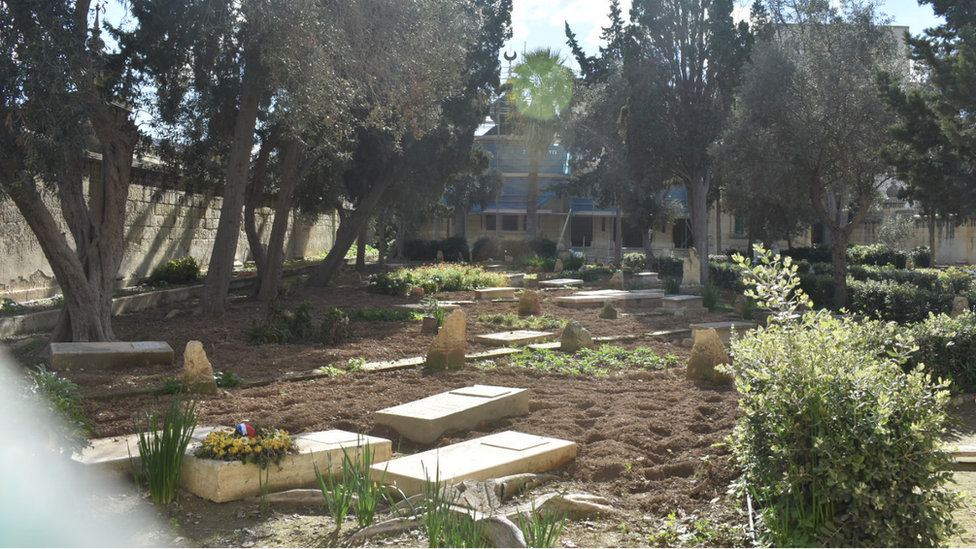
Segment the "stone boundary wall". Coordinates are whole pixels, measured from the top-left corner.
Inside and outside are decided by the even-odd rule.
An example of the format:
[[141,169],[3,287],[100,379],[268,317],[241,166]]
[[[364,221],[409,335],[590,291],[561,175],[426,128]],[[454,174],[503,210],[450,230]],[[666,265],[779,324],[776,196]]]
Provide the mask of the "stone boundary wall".
[[[158,266],[187,255],[191,256],[206,270],[214,243],[222,202],[221,197],[164,189],[150,185],[133,184],[130,188],[125,225],[126,251],[119,270],[119,287],[136,284]],[[52,270],[32,232],[12,201],[3,199],[0,203],[0,296],[19,301],[24,301],[49,297],[60,292]],[[285,259],[309,257],[331,249],[338,224],[336,215],[321,215],[310,219],[293,211],[285,243]],[[266,237],[270,232],[274,215],[270,208],[260,208],[255,215],[260,233]],[[249,259],[247,240],[242,227],[236,254],[237,260],[243,262]],[[48,199],[52,207],[57,201],[53,196]]]

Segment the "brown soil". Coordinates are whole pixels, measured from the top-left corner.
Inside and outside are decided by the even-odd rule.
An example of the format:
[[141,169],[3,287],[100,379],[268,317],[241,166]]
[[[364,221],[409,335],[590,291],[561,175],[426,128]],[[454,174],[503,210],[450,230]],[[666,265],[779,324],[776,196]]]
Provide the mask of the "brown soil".
[[[732,387],[685,380],[683,365],[690,351],[678,341],[688,335],[648,337],[649,332],[686,328],[689,321],[667,316],[624,316],[615,320],[598,319],[599,309],[576,310],[556,307],[551,298],[570,291],[545,291],[542,312],[577,320],[595,336],[634,335],[638,338],[613,344],[626,348],[651,347],[658,355],[675,354],[683,367],[661,372],[631,370],[626,374],[601,378],[547,373],[510,366],[505,358],[459,370],[433,373],[415,369],[378,373],[357,373],[297,382],[277,381],[257,387],[223,390],[218,395],[199,399],[201,425],[232,425],[244,420],[283,428],[295,434],[335,428],[392,438],[395,452],[405,454],[427,449],[399,439],[395,432],[374,424],[371,412],[462,386],[481,384],[529,388],[530,414],[447,435],[436,446],[443,446],[507,429],[575,441],[579,446],[578,457],[559,471],[571,489],[607,497],[627,518],[570,524],[563,536],[563,545],[641,546],[650,543],[648,535],[660,531],[665,518],[673,511],[690,521],[696,516],[717,523],[742,525],[745,517],[726,491],[736,474],[723,443],[738,417],[737,394]],[[351,359],[362,358],[369,362],[423,356],[433,336],[421,333],[420,322],[353,322],[354,338],[332,349],[319,344],[247,345],[243,331],[265,317],[267,307],[249,298],[233,298],[225,315],[216,319],[190,315],[194,303],[183,304],[175,318],[165,319],[170,310],[154,310],[118,317],[114,325],[120,340],[163,340],[177,350],[178,363],[187,340],[202,340],[215,370],[231,370],[247,380],[310,372],[328,363],[343,368]],[[181,524],[177,533],[188,545],[329,545],[322,510],[276,510],[271,519],[254,517],[255,503],[212,504],[190,497],[168,512]],[[418,302],[419,298],[396,298],[365,293],[353,274],[332,288],[299,292],[285,301],[290,306],[311,299],[313,315],[319,319],[330,306],[344,310],[386,308],[396,303]],[[137,396],[85,401],[85,408],[103,437],[135,432],[139,413],[152,404],[153,396]],[[180,363],[170,368],[151,368],[105,373],[75,371],[64,373],[87,391],[122,390],[160,382],[164,376],[180,376]],[[481,313],[514,313],[515,303],[482,303],[463,306],[468,316],[469,351],[481,347],[470,342],[471,335],[507,330],[475,321]],[[727,315],[708,314],[691,321],[728,321]],[[438,295],[439,299],[471,299],[471,292]],[[384,543],[417,545],[417,537]],[[729,544],[733,539],[712,540],[712,544]],[[279,525],[266,532],[269,522]]]

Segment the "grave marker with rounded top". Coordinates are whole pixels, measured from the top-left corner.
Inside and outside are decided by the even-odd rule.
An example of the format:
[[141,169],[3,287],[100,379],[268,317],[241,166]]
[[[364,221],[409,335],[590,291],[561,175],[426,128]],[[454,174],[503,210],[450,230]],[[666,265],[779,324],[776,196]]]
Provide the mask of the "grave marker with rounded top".
[[431,344],[426,357],[426,367],[433,370],[462,369],[465,361],[466,337],[466,314],[458,309],[445,318],[444,324]]

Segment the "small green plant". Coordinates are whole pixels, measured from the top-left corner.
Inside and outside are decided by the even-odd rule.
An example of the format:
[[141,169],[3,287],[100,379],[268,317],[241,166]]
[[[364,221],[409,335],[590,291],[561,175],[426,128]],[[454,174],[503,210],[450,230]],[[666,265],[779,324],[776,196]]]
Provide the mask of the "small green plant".
[[650,545],[660,547],[742,547],[751,545],[751,541],[746,534],[744,526],[733,526],[724,523],[716,524],[704,519],[700,519],[693,516],[680,520],[676,512],[672,510],[665,520],[663,528],[649,536]]
[[245,333],[245,340],[251,345],[260,345],[268,343],[282,344],[307,338],[311,333],[312,326],[311,311],[311,302],[307,300],[295,307],[294,311],[286,311],[280,301],[274,300],[268,303],[268,315],[265,323],[259,324],[255,321]]
[[537,511],[533,502],[527,519],[522,512],[518,515],[519,525],[527,543],[528,547],[539,548],[552,548],[558,540],[561,534],[568,516],[568,510],[559,513],[549,510],[542,512]]
[[743,319],[748,320],[752,320],[754,316],[755,312],[757,308],[757,303],[753,297],[745,297],[744,306],[743,305],[742,315]]
[[163,287],[171,285],[185,284],[195,282],[199,279],[199,266],[194,258],[190,256],[185,257],[167,262],[166,264],[153,270],[150,276],[150,285]]
[[169,503],[175,500],[178,495],[178,486],[181,467],[191,436],[196,426],[198,417],[195,408],[196,404],[194,400],[185,401],[178,397],[172,400],[165,413],[161,417],[155,406],[144,414],[146,429],[139,432],[139,449],[143,470],[147,478],[151,497],[155,503]]
[[343,375],[347,373],[347,371],[336,367],[331,364],[323,366],[316,369],[316,371],[327,374],[331,377],[334,377],[339,375]]
[[379,482],[372,481],[370,472],[375,460],[375,450],[367,442],[359,452],[357,461],[352,460],[344,451],[343,468],[351,468],[355,482],[355,490],[357,501],[354,511],[360,528],[365,528],[373,523],[377,508],[384,501],[389,499],[385,487],[386,472],[385,468]]
[[23,311],[26,307],[13,300],[5,297],[0,299],[0,314],[15,314]]
[[184,389],[184,387],[181,379],[177,377],[168,375],[164,377],[164,382],[163,387],[160,392],[163,394],[176,395],[182,393]]
[[25,390],[27,397],[36,400],[41,408],[51,416],[51,424],[56,433],[58,446],[62,453],[70,455],[73,451],[80,451],[89,446],[88,439],[98,435],[93,422],[86,417],[81,406],[81,396],[75,383],[52,372],[46,370],[43,365],[39,365],[27,370],[28,380]]
[[663,278],[663,283],[664,289],[666,294],[677,295],[681,293],[681,279],[673,277]]
[[414,320],[419,320],[422,316],[418,313],[413,311],[394,309],[358,309],[345,312],[351,321],[373,321],[394,322]]
[[484,314],[480,315],[475,319],[479,322],[512,328],[540,330],[560,329],[564,328],[567,321],[562,319],[557,318],[552,315],[547,313],[540,316],[520,316],[515,313],[505,314],[496,313],[492,314]]
[[344,468],[336,475],[334,469],[330,456],[330,464],[327,475],[323,476],[316,463],[312,463],[321,490],[325,498],[327,507],[336,525],[336,530],[339,530],[350,510],[355,489],[350,477],[351,473]]
[[351,337],[352,332],[349,326],[349,318],[338,308],[332,307],[326,314],[320,326],[320,338],[322,342],[328,346],[336,346]]
[[437,298],[429,295],[421,300],[423,315],[430,318],[436,318],[438,322],[438,327],[442,326],[445,318],[445,310],[440,306]]
[[720,296],[718,287],[709,282],[704,285],[701,289],[701,293],[703,305],[706,308],[710,311],[714,312],[718,305]]
[[489,272],[480,267],[450,263],[442,263],[436,265],[378,273],[371,276],[367,288],[368,292],[390,295],[407,295],[412,287],[422,287],[428,295],[442,292],[464,291],[484,287],[499,287],[507,285],[506,279],[498,273]]
[[455,510],[454,505],[457,493],[449,487],[441,486],[439,469],[432,482],[428,476],[424,484],[424,510],[422,528],[428,539],[428,548],[453,547],[487,547],[485,536],[485,524],[472,518],[469,514],[459,513]]
[[215,372],[215,380],[218,387],[225,388],[236,388],[242,386],[244,382],[243,378],[242,378],[234,372],[229,370]]

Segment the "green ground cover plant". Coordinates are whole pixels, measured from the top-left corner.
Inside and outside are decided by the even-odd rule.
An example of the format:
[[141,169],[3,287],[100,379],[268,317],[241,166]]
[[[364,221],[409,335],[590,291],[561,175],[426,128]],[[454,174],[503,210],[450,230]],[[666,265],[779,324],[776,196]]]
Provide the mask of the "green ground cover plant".
[[[735,379],[743,414],[729,442],[743,475],[733,486],[742,496],[749,496],[758,504],[763,543],[775,546],[842,546],[846,547],[909,546],[937,546],[957,529],[952,517],[958,497],[948,489],[950,457],[941,444],[948,392],[919,368],[905,372],[903,367],[916,347],[912,337],[891,324],[874,321],[859,324],[849,319],[839,320],[822,311],[795,315],[810,300],[798,289],[799,279],[789,258],[778,259],[760,249],[760,265],[752,266],[740,256],[735,259],[750,272],[748,294],[775,313],[775,322],[733,342],[734,365],[727,367]],[[884,353],[879,352],[879,342],[885,342]]]
[[554,548],[561,534],[568,516],[568,510],[560,513],[550,510],[538,511],[533,501],[527,518],[523,512],[518,515],[519,526],[525,538],[528,547],[537,548]]
[[42,365],[38,365],[31,369],[27,369],[28,379],[24,389],[26,396],[36,401],[40,409],[45,411],[51,419],[50,426],[54,429],[58,448],[62,454],[70,456],[72,452],[80,451],[89,446],[88,440],[99,435],[93,423],[85,414],[81,404],[82,399],[76,384],[49,371]]
[[357,309],[355,310],[344,311],[351,321],[371,321],[394,322],[416,320],[422,319],[422,314],[412,311],[396,309]]
[[171,261],[153,270],[150,276],[150,282],[152,286],[163,287],[170,285],[188,284],[198,281],[200,276],[200,269],[198,264],[192,256],[186,256]]
[[436,265],[407,269],[403,268],[392,271],[384,271],[370,276],[367,291],[387,295],[407,295],[412,287],[422,287],[427,295],[443,291],[466,291],[484,287],[501,287],[507,283],[507,279],[500,274],[486,271],[480,267],[460,264],[442,263]]
[[559,319],[548,313],[538,316],[520,316],[515,313],[505,314],[495,313],[493,314],[482,314],[477,317],[475,321],[511,328],[535,330],[542,330],[561,329],[565,327],[567,321],[563,319]]
[[678,366],[678,357],[669,354],[663,357],[656,355],[651,349],[642,347],[631,351],[608,345],[604,345],[596,349],[582,349],[574,354],[562,353],[544,349],[526,349],[512,356],[512,363],[518,367],[531,368],[547,371],[581,375],[606,376],[611,373],[637,369],[650,370],[662,370]]

